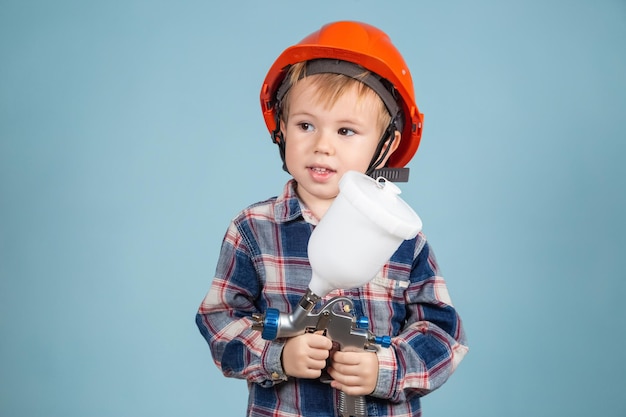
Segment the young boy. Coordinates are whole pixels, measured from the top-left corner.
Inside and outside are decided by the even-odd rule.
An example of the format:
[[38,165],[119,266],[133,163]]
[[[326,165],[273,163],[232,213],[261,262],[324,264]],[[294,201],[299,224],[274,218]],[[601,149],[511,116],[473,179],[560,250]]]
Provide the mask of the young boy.
[[[384,33],[372,26],[357,22],[336,22],[327,25],[283,52],[270,69],[261,90],[261,103],[266,124],[279,148],[284,168],[292,177],[279,196],[251,205],[234,218],[225,234],[214,280],[196,316],[197,325],[210,346],[214,361],[225,376],[246,379],[249,387],[247,416],[336,416],[337,389],[354,396],[366,395],[368,415],[385,416],[421,416],[420,397],[442,385],[452,373],[467,351],[461,320],[452,305],[432,251],[423,234],[404,242],[372,281],[361,288],[332,291],[323,301],[338,295],[352,298],[357,313],[369,316],[372,333],[392,336],[391,346],[377,351],[335,351],[331,340],[322,334],[307,333],[287,339],[263,340],[260,332],[252,329],[252,315],[272,307],[288,314],[306,291],[312,275],[307,256],[307,243],[313,229],[326,212],[339,192],[338,181],[348,169],[370,174],[383,171],[390,180],[402,179],[402,169],[416,152],[421,134],[422,117],[415,103],[411,76],[402,57]],[[323,369],[334,379],[330,385],[319,381]]]

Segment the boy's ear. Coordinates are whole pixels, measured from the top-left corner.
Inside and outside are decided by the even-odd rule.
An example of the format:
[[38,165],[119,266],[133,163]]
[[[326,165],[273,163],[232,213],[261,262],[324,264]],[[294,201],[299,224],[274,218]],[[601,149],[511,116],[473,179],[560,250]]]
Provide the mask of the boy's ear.
[[390,155],[398,148],[401,141],[401,132],[399,131],[395,131],[394,134],[395,135],[394,140],[388,153],[388,155]]
[[281,137],[283,137],[284,139],[285,125],[284,121],[281,117],[279,124],[279,127],[281,135]]
[[[401,139],[401,134],[399,131],[395,131],[394,135],[394,139],[389,150],[386,155],[383,161],[375,168],[381,168],[385,166],[389,158],[398,147],[400,143]],[[388,139],[383,147],[381,151],[381,153],[385,152],[385,151],[389,145],[390,139]]]

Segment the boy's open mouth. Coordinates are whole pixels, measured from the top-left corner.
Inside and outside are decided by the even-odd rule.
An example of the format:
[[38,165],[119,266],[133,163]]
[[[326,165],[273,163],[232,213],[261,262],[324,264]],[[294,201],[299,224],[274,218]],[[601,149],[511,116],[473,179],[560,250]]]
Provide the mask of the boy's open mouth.
[[310,169],[314,172],[320,174],[324,174],[336,172],[333,170],[328,168],[320,167],[311,167],[308,169]]
[[312,179],[316,182],[324,183],[333,178],[337,171],[328,167],[320,166],[309,166],[308,168]]

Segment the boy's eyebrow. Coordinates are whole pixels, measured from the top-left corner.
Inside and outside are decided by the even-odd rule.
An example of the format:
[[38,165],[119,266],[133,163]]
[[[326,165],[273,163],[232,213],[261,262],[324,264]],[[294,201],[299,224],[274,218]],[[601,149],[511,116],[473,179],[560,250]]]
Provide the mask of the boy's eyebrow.
[[362,119],[356,118],[353,118],[349,119],[345,119],[337,120],[338,123],[355,124],[363,124],[364,122],[364,120]]
[[289,115],[290,117],[297,116],[301,116],[314,117],[314,115],[313,114],[308,112],[309,111],[302,110],[304,111],[291,111]]

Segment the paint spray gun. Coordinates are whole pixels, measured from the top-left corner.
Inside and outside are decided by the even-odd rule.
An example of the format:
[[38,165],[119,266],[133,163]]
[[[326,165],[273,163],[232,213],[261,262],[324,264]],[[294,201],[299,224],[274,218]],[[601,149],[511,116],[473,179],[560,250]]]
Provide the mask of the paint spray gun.
[[[270,308],[262,314],[254,314],[252,328],[262,332],[263,339],[270,340],[295,336],[308,332],[322,331],[342,350],[348,347],[376,351],[378,346],[389,347],[392,339],[388,335],[378,336],[369,331],[369,320],[365,317],[355,317],[352,299],[342,296],[332,298],[319,309],[313,310],[319,301],[333,290],[358,288],[371,281],[404,240],[414,238],[422,228],[422,223],[418,215],[399,197],[400,188],[383,178],[374,179],[355,171],[349,171],[340,179],[338,196],[314,230],[308,244],[308,256],[313,274],[308,289],[290,314]],[[340,390],[337,408],[341,417],[365,417],[367,413],[365,396],[349,396]],[[330,382],[330,377],[326,374],[321,377],[322,382]]]

